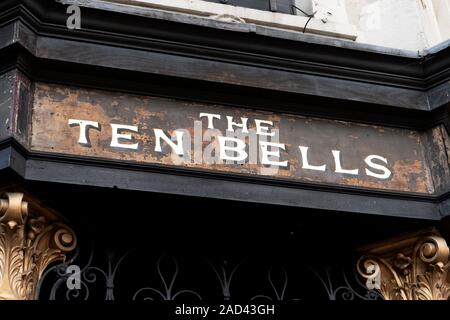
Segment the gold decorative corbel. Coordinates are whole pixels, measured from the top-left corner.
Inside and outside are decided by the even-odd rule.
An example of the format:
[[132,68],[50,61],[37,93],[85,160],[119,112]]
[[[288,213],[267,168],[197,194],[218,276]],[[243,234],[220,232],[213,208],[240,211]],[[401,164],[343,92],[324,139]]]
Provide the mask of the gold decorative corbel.
[[6,193],[6,199],[0,199],[0,300],[31,300],[36,299],[36,289],[43,272],[51,263],[64,260],[67,254],[76,248],[76,238],[74,232],[62,222],[50,215],[39,212],[29,212],[28,203],[23,200],[24,194],[20,193]]
[[360,258],[357,264],[358,273],[365,279],[367,288],[378,290],[386,300],[448,300],[450,296],[449,267],[449,248],[445,240],[435,230],[432,233],[418,235],[389,242],[371,248]]

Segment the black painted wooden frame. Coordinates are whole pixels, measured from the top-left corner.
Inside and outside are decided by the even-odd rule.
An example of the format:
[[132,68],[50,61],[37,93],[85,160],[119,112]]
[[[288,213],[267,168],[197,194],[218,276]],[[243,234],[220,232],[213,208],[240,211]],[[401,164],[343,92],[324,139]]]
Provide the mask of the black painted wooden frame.
[[[178,22],[175,14],[168,19],[160,16],[137,15],[117,7],[112,11],[100,6],[83,7],[82,29],[74,31],[66,29],[66,6],[51,0],[3,0],[0,4],[0,75],[16,69],[31,80],[142,94],[178,98],[226,105],[360,122],[421,130],[443,123],[450,133],[449,111],[450,99],[450,45],[423,56],[404,55],[373,50],[344,41],[332,46],[316,37],[262,27],[210,21],[202,24],[194,18]],[[434,196],[366,190],[356,188],[269,181],[235,175],[192,172],[180,169],[125,164],[115,161],[96,161],[79,157],[60,156],[30,152],[10,137],[0,142],[0,169],[12,170],[25,179],[169,193],[360,213],[438,220],[450,213],[450,191]],[[11,100],[7,93],[0,94],[0,103]]]

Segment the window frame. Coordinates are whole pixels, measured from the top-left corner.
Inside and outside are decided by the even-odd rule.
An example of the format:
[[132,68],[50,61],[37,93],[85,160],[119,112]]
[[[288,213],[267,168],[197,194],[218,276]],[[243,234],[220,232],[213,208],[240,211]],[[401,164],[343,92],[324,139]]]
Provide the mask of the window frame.
[[[294,31],[327,36],[341,39],[356,40],[358,33],[356,27],[349,23],[325,22],[318,18],[260,10],[200,0],[110,0],[102,2],[107,2],[151,8],[157,10],[166,11],[199,16],[210,19],[222,21],[225,23],[245,23],[260,26],[276,28],[288,31]],[[235,17],[236,19],[229,18]]]

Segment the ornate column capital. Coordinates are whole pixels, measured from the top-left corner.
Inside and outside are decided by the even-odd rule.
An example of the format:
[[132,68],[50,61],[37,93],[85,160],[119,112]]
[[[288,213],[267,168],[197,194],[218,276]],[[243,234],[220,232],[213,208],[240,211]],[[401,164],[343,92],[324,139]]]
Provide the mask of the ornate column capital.
[[366,287],[378,290],[386,300],[448,300],[450,296],[449,267],[449,248],[445,240],[437,232],[433,231],[381,244],[365,251],[364,255],[360,258],[357,264],[358,273],[366,280]]
[[51,263],[65,259],[67,253],[71,252],[76,247],[76,238],[74,232],[53,214],[44,210],[29,210],[29,203],[23,200],[24,194],[20,193],[6,193],[6,199],[0,199],[0,300],[31,300],[36,298],[36,289],[43,272]]

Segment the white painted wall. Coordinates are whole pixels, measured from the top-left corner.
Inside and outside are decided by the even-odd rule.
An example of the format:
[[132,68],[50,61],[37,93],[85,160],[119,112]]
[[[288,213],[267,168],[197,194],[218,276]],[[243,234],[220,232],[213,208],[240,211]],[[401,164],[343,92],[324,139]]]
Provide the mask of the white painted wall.
[[[357,42],[372,44],[401,49],[413,50],[413,51],[426,49],[450,38],[450,0],[346,0],[347,12],[349,22],[357,27],[358,31],[358,35]],[[439,10],[436,16],[435,6]]]
[[251,23],[299,32],[303,31],[303,26],[308,22],[308,27],[306,32],[336,38],[350,39],[360,43],[369,44],[404,50],[419,51],[429,48],[450,38],[450,0],[295,0],[296,5],[309,14],[315,12],[314,18],[310,20],[298,10],[297,16],[250,9],[197,0],[108,0],[112,2],[149,7],[157,10],[174,11],[186,14],[202,16],[211,19],[222,19],[231,23]]
[[318,19],[325,19],[330,22],[354,25],[357,30],[357,37],[356,42],[407,50],[418,51],[431,47],[450,38],[450,0],[296,0],[296,5],[305,11],[305,7],[308,13],[315,12]]

